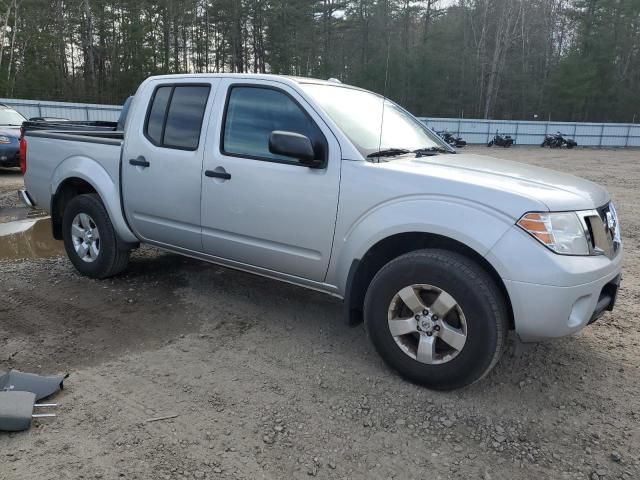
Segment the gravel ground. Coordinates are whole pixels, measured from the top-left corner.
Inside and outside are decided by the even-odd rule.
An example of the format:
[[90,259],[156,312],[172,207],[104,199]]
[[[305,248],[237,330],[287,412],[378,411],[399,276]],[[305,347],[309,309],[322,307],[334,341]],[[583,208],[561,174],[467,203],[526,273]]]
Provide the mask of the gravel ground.
[[[517,148],[511,150],[474,148],[481,152],[575,173],[605,185],[612,194],[621,217],[626,251],[625,277],[616,310],[576,336],[525,348],[511,347],[495,370],[480,383],[453,393],[432,392],[405,382],[385,366],[367,341],[362,327],[350,328],[342,324],[341,303],[324,295],[147,248],[136,251],[126,275],[100,282],[79,277],[63,257],[0,262],[3,296],[0,306],[0,365],[36,372],[70,372],[65,390],[54,399],[60,403],[57,419],[35,422],[30,432],[0,435],[0,478],[9,480],[26,478],[239,479],[323,478],[328,479],[640,479],[640,328],[638,322],[640,262],[640,152],[604,150],[557,151]],[[148,422],[151,418],[175,416],[169,419]]]
[[8,169],[0,168],[0,208],[14,207],[19,205],[19,200],[17,194],[17,190],[22,187],[23,183],[19,169]]

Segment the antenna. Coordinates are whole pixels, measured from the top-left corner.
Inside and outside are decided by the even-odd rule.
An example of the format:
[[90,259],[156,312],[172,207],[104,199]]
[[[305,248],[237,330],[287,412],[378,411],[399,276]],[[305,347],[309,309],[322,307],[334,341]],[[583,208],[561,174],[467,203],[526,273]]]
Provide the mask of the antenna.
[[391,32],[390,29],[388,33],[387,48],[386,66],[385,73],[385,80],[383,94],[383,102],[381,120],[380,127],[379,144],[378,151],[382,150],[381,149],[383,130],[384,119],[385,109],[387,97],[387,93],[389,74],[389,70],[390,48],[391,44],[390,42]]

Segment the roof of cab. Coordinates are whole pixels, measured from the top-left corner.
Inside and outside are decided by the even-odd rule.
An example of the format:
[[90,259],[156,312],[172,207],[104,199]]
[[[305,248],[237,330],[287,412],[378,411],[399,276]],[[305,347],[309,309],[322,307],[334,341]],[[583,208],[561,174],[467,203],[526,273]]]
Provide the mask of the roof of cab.
[[338,82],[333,79],[329,80],[325,80],[307,77],[269,74],[253,73],[190,73],[188,74],[176,74],[158,75],[150,77],[146,80],[157,79],[185,79],[192,78],[196,79],[209,78],[239,78],[273,80],[280,81],[287,80],[298,84],[305,83],[309,83],[331,85],[337,85],[350,86]]

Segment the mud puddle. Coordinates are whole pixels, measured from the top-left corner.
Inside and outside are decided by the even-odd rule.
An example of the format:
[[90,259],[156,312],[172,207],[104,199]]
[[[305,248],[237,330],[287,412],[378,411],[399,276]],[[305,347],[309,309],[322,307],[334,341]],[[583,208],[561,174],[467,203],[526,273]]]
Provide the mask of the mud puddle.
[[0,208],[0,224],[10,222],[27,219],[36,218],[40,218],[48,215],[46,213],[40,210],[34,210],[29,208],[23,207],[8,207],[6,208]]
[[37,258],[48,258],[60,255],[64,252],[63,242],[55,240],[52,235],[50,218],[23,219],[6,223],[0,223],[0,260],[28,259]]

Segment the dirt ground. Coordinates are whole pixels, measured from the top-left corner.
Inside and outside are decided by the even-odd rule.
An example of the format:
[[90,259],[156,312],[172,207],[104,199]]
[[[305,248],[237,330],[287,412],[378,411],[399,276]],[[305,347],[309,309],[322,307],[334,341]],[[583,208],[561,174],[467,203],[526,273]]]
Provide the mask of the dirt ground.
[[[624,280],[616,310],[576,336],[526,348],[511,348],[488,378],[471,387],[451,393],[438,393],[407,383],[387,368],[368,342],[361,325],[353,329],[343,324],[340,301],[317,293],[147,248],[135,252],[127,273],[109,281],[91,281],[76,274],[67,260],[51,250],[48,258],[0,260],[0,366],[45,373],[70,373],[63,392],[56,396],[59,417],[36,422],[29,432],[0,435],[0,479],[279,479],[316,477],[330,479],[640,479],[640,284],[640,151],[596,150],[553,151],[537,148],[491,149],[473,147],[476,151],[575,173],[607,186],[615,201],[621,218],[626,254]],[[0,172],[0,208],[14,206],[6,192],[21,184],[17,173]],[[148,422],[152,418],[175,415],[170,419]]]
[[19,205],[19,200],[17,194],[17,190],[23,185],[21,173],[19,169],[14,169],[0,168],[0,208],[4,208],[15,207]]

